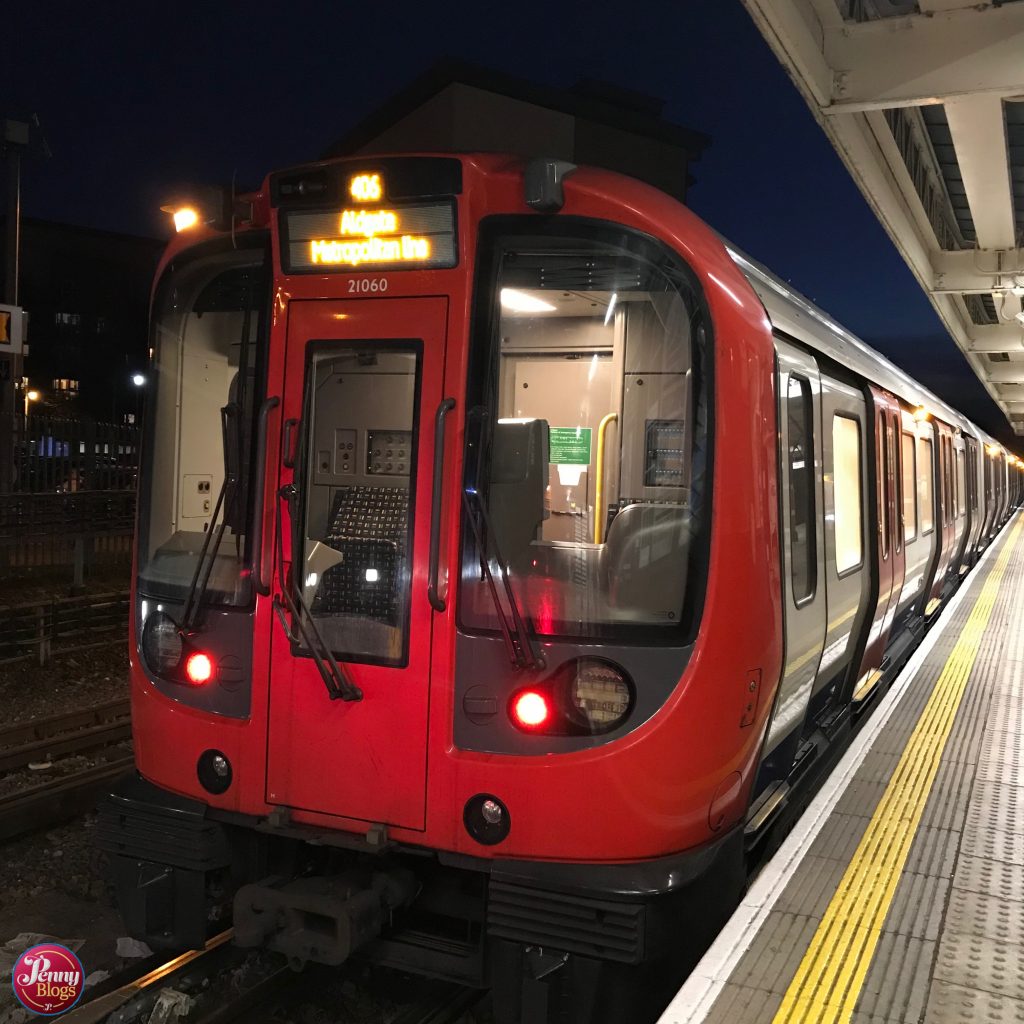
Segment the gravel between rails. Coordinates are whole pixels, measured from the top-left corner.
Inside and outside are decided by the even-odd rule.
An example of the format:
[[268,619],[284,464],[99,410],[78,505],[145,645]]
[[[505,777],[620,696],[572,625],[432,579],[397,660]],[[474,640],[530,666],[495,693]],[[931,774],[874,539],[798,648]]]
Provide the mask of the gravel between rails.
[[44,667],[27,660],[0,666],[0,725],[4,726],[75,710],[80,710],[115,699],[129,697],[127,643],[126,639],[84,652],[57,656]]

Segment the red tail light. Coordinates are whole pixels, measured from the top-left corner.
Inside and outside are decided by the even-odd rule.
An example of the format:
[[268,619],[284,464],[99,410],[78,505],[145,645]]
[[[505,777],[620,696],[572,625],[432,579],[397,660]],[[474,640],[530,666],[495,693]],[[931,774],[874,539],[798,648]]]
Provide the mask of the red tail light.
[[515,724],[519,727],[525,729],[536,729],[544,725],[550,717],[551,711],[548,698],[543,694],[534,690],[527,690],[516,695],[512,703],[512,716]]
[[213,662],[207,654],[200,652],[194,652],[188,656],[185,665],[185,672],[189,681],[195,684],[202,684],[208,682],[213,674]]

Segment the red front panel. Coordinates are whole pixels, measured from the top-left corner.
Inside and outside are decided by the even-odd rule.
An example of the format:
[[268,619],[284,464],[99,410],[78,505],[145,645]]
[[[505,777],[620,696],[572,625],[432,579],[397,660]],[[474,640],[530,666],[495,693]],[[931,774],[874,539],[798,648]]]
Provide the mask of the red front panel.
[[[288,322],[283,418],[305,421],[304,434],[311,445],[307,487],[314,497],[319,479],[341,482],[342,486],[325,486],[337,507],[356,488],[344,485],[350,480],[370,481],[359,505],[336,512],[335,518],[347,517],[336,540],[342,561],[323,570],[324,562],[303,569],[306,579],[319,569],[323,585],[306,587],[307,601],[348,676],[363,692],[361,701],[332,700],[311,657],[296,656],[280,622],[274,622],[271,644],[267,803],[412,829],[423,829],[425,815],[431,635],[431,609],[426,597],[425,557],[428,547],[433,415],[440,399],[447,312],[445,298],[293,302]],[[385,568],[381,541],[362,541],[357,534],[383,516],[396,514],[386,504],[404,489],[374,485],[377,481],[398,482],[409,468],[402,462],[408,441],[415,442],[415,473],[412,480],[413,549],[405,564],[412,577],[395,581],[395,586],[410,594],[406,643],[397,628],[387,632],[394,649],[377,654],[406,664],[366,664],[343,656],[328,632],[331,574],[342,574],[335,586],[349,588],[356,572],[366,592],[361,609],[350,600],[342,608],[363,632],[377,629],[383,619],[401,619],[401,610],[378,607]],[[418,360],[418,381],[408,382],[419,423],[411,438],[389,404],[385,386],[396,373],[357,372],[389,369],[383,356],[395,357],[407,353],[411,369]],[[315,369],[310,344],[328,360],[337,351],[341,368],[350,365],[357,392],[346,391],[347,371],[322,373],[315,414],[304,401]],[[357,349],[358,359],[346,359],[348,345],[331,346],[331,341],[370,341]],[[376,348],[383,354],[379,367],[355,365]],[[377,452],[365,448],[367,436],[380,448],[381,460],[365,465]],[[360,418],[355,406],[365,388],[368,413]],[[311,418],[329,427],[310,439]],[[282,468],[281,485],[292,483],[293,470]],[[314,509],[308,509],[307,539],[313,534]],[[286,560],[295,558],[285,529]]]
[[[388,299],[346,300],[350,284],[382,275],[353,272],[277,278],[270,346],[270,395],[284,383],[283,413],[272,418],[264,552],[271,557],[281,420],[299,417],[308,339],[423,339],[408,667],[345,665],[367,696],[362,703],[332,702],[308,658],[293,659],[268,597],[257,600],[251,719],[231,722],[174,704],[154,691],[139,671],[134,676],[134,717],[140,770],[154,783],[234,811],[265,816],[275,804],[290,806],[295,822],[362,833],[370,822],[390,822],[394,839],[481,856],[585,861],[648,858],[706,843],[743,817],[781,666],[781,635],[774,349],[764,308],[714,232],[676,201],[650,187],[604,171],[581,168],[566,181],[564,216],[620,223],[662,240],[691,265],[704,291],[713,326],[713,482],[710,565],[700,633],[679,685],[659,712],[622,740],[566,755],[515,756],[462,752],[452,742],[456,602],[445,578],[458,564],[466,385],[477,230],[481,218],[502,212],[536,217],[523,202],[522,164],[506,157],[464,157],[464,189],[459,201],[459,265],[455,270],[389,273]],[[447,431],[440,551],[441,595],[449,598],[445,612],[431,614],[426,598],[432,417],[442,396],[458,402]],[[462,825],[462,807],[480,792],[494,793],[508,805],[513,825],[509,837],[496,848],[480,847]],[[209,746],[222,750],[237,768],[236,782],[220,797],[205,793],[195,780],[196,757]],[[448,295],[447,353],[442,366],[446,303],[436,295]],[[285,510],[285,556],[291,557]],[[750,680],[763,680],[751,695]]]

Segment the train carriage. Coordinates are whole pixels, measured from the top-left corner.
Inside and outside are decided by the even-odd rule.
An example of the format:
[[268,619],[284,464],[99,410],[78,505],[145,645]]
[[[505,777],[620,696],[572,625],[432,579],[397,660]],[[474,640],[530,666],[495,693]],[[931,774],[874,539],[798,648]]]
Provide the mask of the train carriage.
[[360,157],[272,173],[258,192],[204,208],[168,247],[153,294],[153,372],[142,459],[131,643],[131,682],[138,775],[106,800],[99,825],[130,931],[160,948],[201,945],[212,915],[231,908],[237,943],[278,949],[295,963],[339,964],[350,956],[492,988],[499,1022],[620,1020],[654,1014],[741,896],[748,862],[804,799],[1020,498],[1021,464],[990,438],[655,188],[610,172],[553,161],[476,154]]

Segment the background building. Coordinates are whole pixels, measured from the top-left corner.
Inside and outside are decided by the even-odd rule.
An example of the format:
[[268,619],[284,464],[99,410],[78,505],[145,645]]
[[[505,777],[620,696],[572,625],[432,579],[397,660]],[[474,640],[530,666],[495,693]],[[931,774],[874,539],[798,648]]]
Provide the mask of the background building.
[[148,356],[148,306],[153,277],[164,242],[160,240],[79,227],[29,218],[22,218],[19,303],[29,314],[25,371],[32,387],[40,392],[40,409],[54,414],[85,415],[107,422],[121,422],[125,415],[135,413],[139,395],[131,380],[132,374],[144,370]]
[[694,182],[689,168],[711,142],[708,136],[666,121],[661,117],[664,101],[601,82],[583,81],[568,90],[553,89],[461,62],[444,61],[412,82],[324,151],[322,157],[402,151],[478,151],[509,152],[523,157],[547,156],[618,171],[646,181],[685,202],[688,186]]

